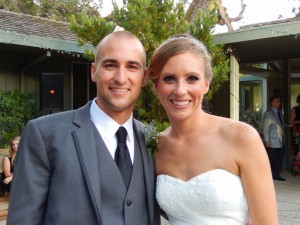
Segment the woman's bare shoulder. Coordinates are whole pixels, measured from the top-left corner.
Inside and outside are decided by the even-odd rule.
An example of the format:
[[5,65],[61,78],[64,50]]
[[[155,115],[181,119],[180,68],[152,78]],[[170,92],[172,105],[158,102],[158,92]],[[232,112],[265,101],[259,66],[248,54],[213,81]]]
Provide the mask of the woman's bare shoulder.
[[227,131],[226,133],[234,135],[240,135],[246,132],[246,133],[250,133],[255,134],[257,133],[256,129],[254,128],[250,125],[244,122],[235,120],[233,119],[222,117],[217,117],[216,122],[217,120],[217,124],[219,124],[219,128]]
[[257,144],[261,142],[261,138],[259,134],[255,128],[248,124],[243,122],[227,118],[221,117],[217,117],[216,120],[216,127],[217,125],[216,132],[218,133],[218,137],[225,142],[229,144],[232,148],[233,149],[237,149],[239,152],[241,148],[245,149],[246,147],[251,145],[252,147],[253,142]]

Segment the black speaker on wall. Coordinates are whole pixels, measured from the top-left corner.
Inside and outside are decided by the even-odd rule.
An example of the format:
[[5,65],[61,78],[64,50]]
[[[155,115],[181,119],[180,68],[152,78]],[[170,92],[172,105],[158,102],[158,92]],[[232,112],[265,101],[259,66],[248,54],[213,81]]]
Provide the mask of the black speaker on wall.
[[42,73],[40,77],[40,104],[41,110],[45,110],[52,111],[52,110],[56,111],[63,110],[63,80],[63,74],[61,73]]

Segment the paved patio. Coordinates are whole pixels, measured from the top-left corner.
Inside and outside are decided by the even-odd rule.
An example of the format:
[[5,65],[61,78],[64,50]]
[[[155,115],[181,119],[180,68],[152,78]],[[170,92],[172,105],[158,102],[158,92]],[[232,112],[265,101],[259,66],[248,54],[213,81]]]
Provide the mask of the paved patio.
[[293,225],[300,224],[300,176],[292,176],[291,173],[285,172],[283,174],[282,172],[282,177],[286,178],[288,180],[284,182],[280,181],[274,181],[276,193],[278,212],[279,219],[280,225]]

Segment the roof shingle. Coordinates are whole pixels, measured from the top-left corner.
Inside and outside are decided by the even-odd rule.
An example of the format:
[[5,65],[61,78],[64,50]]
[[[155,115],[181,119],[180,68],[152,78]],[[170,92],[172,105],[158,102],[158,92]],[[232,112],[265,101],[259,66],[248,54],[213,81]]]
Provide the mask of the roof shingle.
[[18,13],[2,10],[0,10],[0,29],[11,32],[15,32],[21,34],[50,38],[58,39],[75,42],[77,41],[77,36],[71,32],[70,27],[70,23],[52,20],[35,16]]

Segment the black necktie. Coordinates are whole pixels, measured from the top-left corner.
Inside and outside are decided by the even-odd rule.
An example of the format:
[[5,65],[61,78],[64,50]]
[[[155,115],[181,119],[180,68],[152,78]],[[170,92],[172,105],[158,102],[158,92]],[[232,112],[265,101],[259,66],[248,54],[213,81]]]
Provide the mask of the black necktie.
[[278,117],[281,124],[282,126],[283,124],[282,117],[280,112],[281,111],[277,110]]
[[115,161],[119,168],[121,174],[123,178],[125,185],[127,188],[128,189],[131,178],[132,170],[132,164],[130,156],[126,143],[127,132],[125,128],[121,126],[116,133],[118,143],[115,155]]

